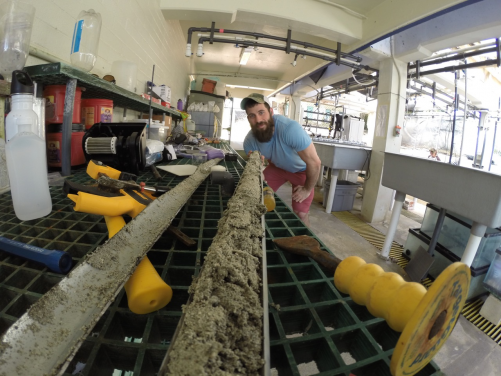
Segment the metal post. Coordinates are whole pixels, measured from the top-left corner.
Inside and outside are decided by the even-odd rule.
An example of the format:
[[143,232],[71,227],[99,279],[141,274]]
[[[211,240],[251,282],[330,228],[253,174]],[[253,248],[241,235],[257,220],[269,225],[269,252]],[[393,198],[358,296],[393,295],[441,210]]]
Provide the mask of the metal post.
[[433,256],[436,245],[437,244],[441,229],[442,228],[446,213],[445,209],[441,208],[435,225],[434,231],[431,238],[428,249],[428,253]]
[[495,123],[494,128],[493,143],[492,148],[491,157],[489,161],[489,167],[488,171],[490,171],[492,163],[492,160],[494,156],[496,142],[497,130],[497,125],[499,117],[499,111],[501,108],[501,97],[499,98],[498,99],[498,112]]
[[389,254],[391,247],[396,231],[403,204],[406,194],[397,190],[395,193],[395,203],[393,208],[391,217],[388,229],[382,249],[378,256],[382,258],[387,260],[389,258]]
[[62,145],[61,149],[62,153],[61,158],[62,168],[61,172],[62,176],[69,176],[71,173],[71,147],[72,127],[72,123],[74,106],[74,102],[77,83],[77,80],[72,78],[67,81],[66,88],[64,106],[63,120],[62,131]]
[[478,222],[473,222],[470,232],[470,236],[461,260],[464,263],[470,267],[472,263],[478,249],[480,242],[484,235],[487,228],[485,225],[477,223]]
[[[481,127],[482,119],[481,113],[480,112],[479,120],[476,143],[474,159],[473,163],[473,167],[476,168],[477,162],[478,144],[480,135],[480,131]],[[480,167],[480,162],[478,167],[479,169]]]
[[462,165],[461,164],[461,160],[463,147],[465,130],[467,113],[468,112],[468,108],[467,101],[468,101],[467,94],[467,70],[464,71],[465,77],[465,86],[464,93],[465,91],[464,110],[463,125],[461,142],[459,159],[458,162],[458,166]]
[[456,118],[458,106],[458,90],[457,86],[458,78],[458,71],[456,71],[455,74],[455,81],[454,79],[455,84],[455,88],[454,107],[454,111],[452,128],[451,145],[450,151],[449,164],[453,163],[452,162],[452,160],[454,145],[454,137],[456,121]]

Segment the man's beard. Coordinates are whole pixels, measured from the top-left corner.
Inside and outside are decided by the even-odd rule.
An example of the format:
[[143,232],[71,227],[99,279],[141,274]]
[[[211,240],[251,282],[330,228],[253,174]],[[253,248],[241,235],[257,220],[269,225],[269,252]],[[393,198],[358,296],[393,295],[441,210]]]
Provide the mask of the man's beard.
[[[259,142],[269,142],[273,136],[274,130],[274,122],[272,117],[270,117],[270,118],[267,122],[263,122],[256,124],[256,128],[252,127],[251,127],[253,135],[254,135]],[[258,129],[257,127],[262,124],[266,124],[267,126],[263,129]]]

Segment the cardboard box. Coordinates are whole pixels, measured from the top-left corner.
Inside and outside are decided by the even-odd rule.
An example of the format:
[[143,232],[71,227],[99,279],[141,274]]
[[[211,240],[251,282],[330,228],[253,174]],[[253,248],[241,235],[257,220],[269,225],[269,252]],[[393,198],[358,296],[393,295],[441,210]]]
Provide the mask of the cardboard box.
[[169,106],[170,108],[171,98],[171,88],[167,86],[163,85],[159,86],[156,86],[152,89],[154,93],[160,97],[162,101],[166,102]]
[[414,210],[414,201],[405,200],[403,205],[403,209],[411,211]]

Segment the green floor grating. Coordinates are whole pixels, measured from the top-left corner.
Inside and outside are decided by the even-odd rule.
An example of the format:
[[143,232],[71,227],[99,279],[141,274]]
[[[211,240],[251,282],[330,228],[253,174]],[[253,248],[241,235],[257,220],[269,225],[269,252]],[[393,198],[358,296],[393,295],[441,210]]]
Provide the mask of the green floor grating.
[[[265,215],[270,309],[270,342],[272,375],[289,375],[312,374],[342,376],[390,375],[389,362],[399,334],[390,329],[384,320],[371,316],[365,307],[354,304],[349,296],[339,293],[334,287],[332,273],[308,258],[283,252],[273,245],[273,238],[301,235],[315,236],[277,196],[277,209]],[[188,298],[188,289],[194,276],[198,275],[208,249],[217,230],[217,223],[226,207],[227,199],[221,196],[219,186],[211,185],[208,178],[197,190],[172,223],[197,242],[197,247],[190,248],[165,233],[152,248],[148,256],[158,273],[173,289],[173,299],[165,308],[147,315],[135,315],[128,310],[125,290],[121,291],[99,321],[81,347],[65,373],[83,375],[155,375],[160,367],[182,313],[181,308]],[[76,263],[108,238],[103,217],[74,212],[72,202],[61,193],[60,187],[51,187],[53,210],[49,217],[23,223],[14,216],[10,193],[0,195],[0,235],[34,245],[68,251]],[[36,301],[63,277],[37,264],[0,252],[0,333],[4,332]],[[223,162],[238,182],[245,163],[241,160],[235,162]],[[161,171],[163,180],[157,184],[173,186],[184,179]],[[83,183],[90,180],[84,170],[79,170],[69,180]],[[420,376],[441,374],[433,362],[420,372]],[[149,171],[138,177],[148,185],[157,183]],[[171,163],[190,163],[185,158]]]

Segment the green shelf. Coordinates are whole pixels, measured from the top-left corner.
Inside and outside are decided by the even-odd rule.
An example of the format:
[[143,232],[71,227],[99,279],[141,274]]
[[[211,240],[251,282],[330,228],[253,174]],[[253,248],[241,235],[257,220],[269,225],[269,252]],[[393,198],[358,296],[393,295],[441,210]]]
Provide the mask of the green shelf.
[[[77,87],[81,87],[86,89],[82,93],[82,98],[96,98],[113,100],[114,106],[120,107],[141,112],[149,112],[149,101],[138,95],[102,79],[63,63],[52,63],[40,65],[30,66],[25,68],[34,81],[40,82],[45,85],[66,85],[68,79],[77,79]],[[176,110],[162,106],[156,103],[151,104],[154,114],[166,114],[177,119],[181,119],[181,113]]]

